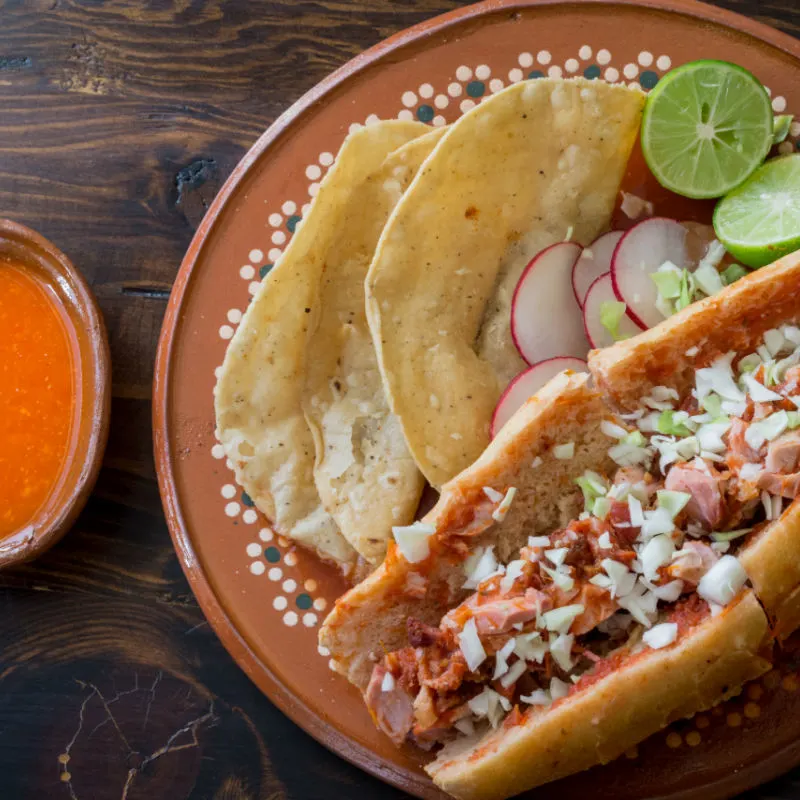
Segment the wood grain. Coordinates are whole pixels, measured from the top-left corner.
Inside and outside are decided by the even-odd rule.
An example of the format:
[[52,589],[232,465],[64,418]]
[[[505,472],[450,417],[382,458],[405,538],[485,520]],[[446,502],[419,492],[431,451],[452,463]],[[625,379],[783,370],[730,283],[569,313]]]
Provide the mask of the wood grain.
[[[183,254],[214,195],[249,146],[277,115],[326,75],[365,48],[410,25],[461,5],[453,0],[281,0],[180,0],[151,2],[68,0],[0,0],[0,214],[38,229],[64,250],[91,281],[109,327],[114,368],[110,443],[97,489],[73,531],[41,561],[0,575],[0,798],[19,798],[321,798],[401,796],[325,751],[274,709],[228,657],[200,613],[172,550],[155,484],[150,427],[152,363],[165,302]],[[796,0],[727,0],[719,3],[800,36]],[[752,799],[800,796],[800,771],[748,795]]]

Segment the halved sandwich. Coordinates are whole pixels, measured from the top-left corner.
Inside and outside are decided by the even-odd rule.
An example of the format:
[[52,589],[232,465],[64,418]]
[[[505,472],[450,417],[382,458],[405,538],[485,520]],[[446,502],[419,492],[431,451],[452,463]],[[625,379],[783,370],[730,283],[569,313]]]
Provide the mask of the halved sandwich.
[[398,744],[409,742],[439,752],[427,769],[439,786],[460,798],[502,798],[613,758],[673,720],[710,707],[770,668],[774,625],[779,637],[789,634],[799,620],[800,544],[795,496],[800,493],[800,331],[800,258],[795,254],[694,305],[649,332],[589,356],[595,387],[586,375],[564,374],[554,379],[513,417],[477,462],[444,487],[439,503],[419,524],[395,530],[395,543],[381,569],[338,602],[320,634],[337,667],[361,688],[378,726]]

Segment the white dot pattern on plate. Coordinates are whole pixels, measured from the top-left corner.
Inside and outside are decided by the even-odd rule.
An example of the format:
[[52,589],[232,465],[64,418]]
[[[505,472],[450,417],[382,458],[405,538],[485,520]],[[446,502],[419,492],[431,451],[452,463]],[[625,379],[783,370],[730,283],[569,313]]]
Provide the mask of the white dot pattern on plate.
[[222,339],[227,340],[231,339],[233,335],[234,331],[231,326],[226,324],[221,326],[219,330],[219,334]]
[[289,627],[293,627],[297,625],[298,619],[296,612],[292,611],[287,611],[283,617],[283,623]]
[[330,656],[330,652],[329,649],[322,645],[318,645],[317,648],[318,653],[322,656],[326,658]]
[[[638,86],[640,81],[650,90],[659,78],[652,70],[667,72],[673,65],[668,55],[642,49],[627,62],[613,64],[611,51],[591,44],[584,44],[570,54],[543,49],[533,52],[521,52],[509,63],[495,65],[486,63],[458,66],[449,79],[439,83],[432,81],[410,86],[398,96],[396,118],[403,120],[419,119],[435,126],[442,126],[474,108],[478,103],[509,85],[546,73],[550,76],[581,75],[592,78],[600,76],[613,83],[623,80],[629,85]],[[296,549],[290,541],[263,526],[254,537],[252,528],[241,544],[249,561],[249,572],[272,582],[272,606],[286,626],[301,629],[316,627],[329,605],[329,600],[316,594],[320,587],[314,578],[304,578]],[[256,293],[267,268],[263,264],[274,265],[310,210],[311,202],[300,205],[292,200],[284,200],[278,210],[268,214],[266,240],[248,252],[248,263],[240,267],[239,273],[251,295]],[[221,478],[220,489],[227,517],[249,524],[257,523],[259,516],[246,494],[240,499],[247,507],[242,509],[235,486]],[[335,160],[332,149],[307,155],[306,165],[299,168],[306,181],[306,191],[311,199],[317,195],[322,177]],[[239,308],[227,308],[226,323],[220,329],[220,337],[230,337],[244,314]],[[364,121],[354,121],[347,129],[351,134],[379,121],[378,114],[369,114]],[[772,97],[772,108],[777,113],[783,113],[787,106],[785,96]],[[225,460],[224,448],[218,443],[211,448],[212,458]],[[792,152],[795,146],[792,140],[778,146],[780,152]],[[791,136],[794,141],[800,135],[800,121],[791,125]],[[321,645],[318,649],[320,656],[328,658],[331,654]],[[273,244],[265,257],[262,248]],[[296,601],[298,611],[289,609]]]

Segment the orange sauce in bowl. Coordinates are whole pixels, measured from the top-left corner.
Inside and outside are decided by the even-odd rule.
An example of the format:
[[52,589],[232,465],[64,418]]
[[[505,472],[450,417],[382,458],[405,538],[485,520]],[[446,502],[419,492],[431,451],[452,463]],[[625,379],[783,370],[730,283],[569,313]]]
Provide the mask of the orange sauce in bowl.
[[78,387],[73,328],[54,292],[31,271],[20,265],[0,257],[0,540],[32,524],[56,488],[69,452]]

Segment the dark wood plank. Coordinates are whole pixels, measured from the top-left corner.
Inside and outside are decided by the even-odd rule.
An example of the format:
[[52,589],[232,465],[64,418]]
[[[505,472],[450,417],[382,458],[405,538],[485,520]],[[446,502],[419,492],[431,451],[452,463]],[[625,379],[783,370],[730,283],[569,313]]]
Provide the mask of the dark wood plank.
[[[104,468],[91,501],[68,537],[41,561],[0,575],[0,797],[132,798],[388,798],[400,796],[324,750],[273,708],[232,662],[203,619],[172,551],[157,492],[150,440],[152,363],[166,299],[186,246],[214,195],[249,146],[280,112],[335,68],[365,48],[410,25],[461,5],[453,0],[180,0],[145,4],[123,0],[5,0],[0,7],[0,214],[37,228],[67,252],[92,282],[110,330],[113,360],[113,423]],[[720,4],[800,36],[796,0],[720,0]],[[751,794],[751,798],[798,796],[799,772]]]

